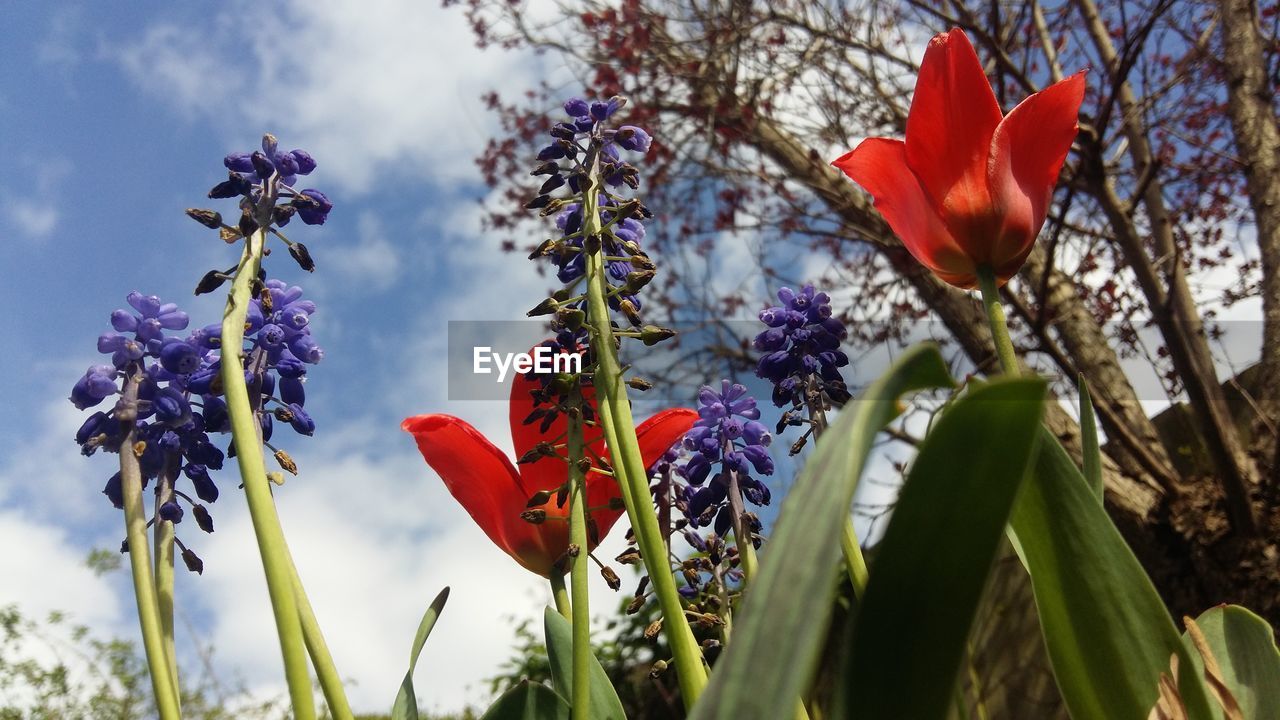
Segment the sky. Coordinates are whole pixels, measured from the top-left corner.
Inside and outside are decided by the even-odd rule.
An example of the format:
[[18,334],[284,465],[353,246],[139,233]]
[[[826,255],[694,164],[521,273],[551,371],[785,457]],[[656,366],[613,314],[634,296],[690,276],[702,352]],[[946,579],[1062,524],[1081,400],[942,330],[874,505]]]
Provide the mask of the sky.
[[[499,126],[479,100],[483,92],[518,93],[544,80],[574,96],[584,89],[551,58],[475,49],[463,14],[431,2],[231,2],[212,4],[6,2],[0,51],[0,299],[9,309],[0,320],[8,351],[0,355],[5,412],[0,429],[0,606],[15,603],[31,617],[59,609],[107,636],[137,639],[138,630],[126,571],[96,577],[83,563],[91,549],[119,547],[124,521],[100,493],[115,456],[81,457],[71,438],[85,416],[66,401],[72,384],[99,357],[94,342],[132,289],[179,303],[199,326],[220,320],[220,296],[191,297],[191,289],[207,270],[232,266],[240,253],[183,215],[184,208],[217,206],[204,195],[226,175],[221,160],[228,152],[251,150],[268,130],[287,148],[306,148],[320,165],[306,183],[326,191],[336,206],[324,227],[290,226],[290,236],[307,244],[320,269],[308,276],[282,256],[268,266],[275,275],[302,286],[319,307],[311,327],[327,356],[308,376],[308,408],[319,426],[314,438],[288,437],[283,443],[302,470],[276,493],[287,537],[357,710],[385,712],[393,701],[421,613],[443,585],[452,586],[451,600],[419,663],[419,697],[425,707],[448,711],[488,699],[486,680],[510,654],[512,619],[538,617],[551,596],[543,580],[519,567],[490,544],[423,461],[398,424],[407,415],[443,411],[466,418],[510,453],[505,403],[447,401],[444,354],[448,319],[517,320],[549,289],[530,262],[499,252],[498,239],[479,226],[485,193],[473,160]],[[206,563],[203,576],[178,573],[179,646],[212,645],[218,673],[268,697],[284,689],[265,586],[233,468],[221,472],[222,498],[211,507],[217,532],[206,536],[188,522],[179,531]],[[597,581],[595,607],[611,610],[617,597]]]

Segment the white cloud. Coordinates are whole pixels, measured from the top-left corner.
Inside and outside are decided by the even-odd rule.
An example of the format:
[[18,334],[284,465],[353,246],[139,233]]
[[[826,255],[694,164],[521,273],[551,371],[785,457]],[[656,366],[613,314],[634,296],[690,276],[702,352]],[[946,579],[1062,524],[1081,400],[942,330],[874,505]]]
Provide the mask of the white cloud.
[[53,234],[60,220],[60,210],[56,201],[60,194],[61,185],[72,169],[70,161],[55,154],[38,158],[25,158],[18,163],[23,169],[22,174],[29,182],[23,185],[21,190],[7,189],[0,211],[6,221],[16,229],[19,235],[31,241],[43,241]]
[[400,277],[403,266],[403,245],[394,244],[387,239],[383,224],[377,215],[371,212],[364,212],[359,216],[356,242],[342,246],[340,254],[335,254],[335,262],[325,267],[326,274],[318,275],[312,283],[321,295],[332,285],[340,286],[342,297],[354,297],[370,293],[384,292],[396,284]]
[[203,116],[241,139],[247,126],[275,132],[288,147],[306,147],[320,162],[326,186],[339,186],[350,192],[368,191],[406,178],[425,179],[439,185],[475,179],[472,158],[497,127],[480,101],[482,91],[531,88],[540,62],[529,54],[478,51],[463,13],[409,0],[382,3],[348,2],[313,3],[299,1],[278,5],[232,2],[217,18],[196,28],[162,24],[149,28],[141,42],[114,51],[126,71],[146,88],[188,114]]

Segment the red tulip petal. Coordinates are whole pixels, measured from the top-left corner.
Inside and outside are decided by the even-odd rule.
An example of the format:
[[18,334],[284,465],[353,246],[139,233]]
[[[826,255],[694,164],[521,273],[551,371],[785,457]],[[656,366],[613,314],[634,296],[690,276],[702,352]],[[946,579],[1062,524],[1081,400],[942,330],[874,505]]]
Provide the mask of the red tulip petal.
[[[698,418],[696,411],[685,408],[663,410],[639,425],[636,432],[644,467],[648,471],[691,427]],[[613,478],[596,473],[589,473],[587,479],[588,506],[602,508],[592,513],[602,540],[626,510],[613,510],[606,507],[611,499],[622,496]],[[608,459],[607,451],[603,451],[604,458]]]
[[990,186],[1004,221],[999,244],[993,250],[991,260],[1001,276],[1017,272],[1043,224],[1060,170],[1078,130],[1078,116],[1085,89],[1085,75],[1082,71],[1026,98],[999,125],[991,141]]
[[454,497],[495,544],[519,560],[511,539],[530,525],[518,517],[526,503],[518,484],[516,470],[505,454],[491,443],[476,429],[461,419],[448,415],[435,414],[410,417],[401,424],[402,429],[413,435],[425,460],[438,474]]
[[964,32],[957,28],[931,39],[922,63],[906,125],[906,162],[918,178],[925,192],[961,247],[968,247],[970,242],[983,242],[992,227],[990,191],[987,185],[987,163],[990,155],[991,139],[1002,117],[1000,108],[974,49]]
[[901,141],[883,138],[868,138],[853,150],[832,163],[873,196],[875,206],[914,257],[945,281],[961,287],[971,287],[974,283],[974,263],[956,242],[928,199],[919,181],[907,166],[905,144]]

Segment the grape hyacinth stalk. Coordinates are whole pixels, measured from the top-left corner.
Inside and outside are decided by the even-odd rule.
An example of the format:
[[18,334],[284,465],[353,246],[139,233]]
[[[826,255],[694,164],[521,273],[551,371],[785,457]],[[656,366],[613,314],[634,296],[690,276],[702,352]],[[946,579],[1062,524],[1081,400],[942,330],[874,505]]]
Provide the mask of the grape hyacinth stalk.
[[[552,142],[537,157],[542,163],[532,174],[548,176],[537,196],[526,205],[546,216],[561,212],[558,224],[564,235],[544,242],[532,256],[551,258],[565,287],[531,311],[531,315],[554,314],[553,327],[570,338],[584,330],[589,339],[591,372],[601,427],[612,454],[614,474],[664,618],[663,626],[676,666],[683,700],[690,709],[707,683],[707,670],[688,621],[668,562],[666,547],[649,494],[647,475],[637,438],[616,343],[622,338],[637,338],[648,346],[674,335],[672,331],[642,323],[639,291],[655,277],[655,267],[638,245],[644,234],[641,219],[653,217],[639,200],[618,194],[623,186],[635,190],[640,185],[637,168],[622,160],[620,151],[648,152],[653,138],[644,130],[634,126],[609,127],[607,122],[627,101],[617,96],[601,101],[569,100],[563,107],[569,118],[551,127]],[[578,622],[575,597],[575,659],[586,661],[585,622]],[[619,311],[631,329],[614,329],[611,310]],[[569,197],[552,197],[567,189]]]
[[[839,346],[848,333],[842,322],[832,315],[829,296],[808,284],[798,292],[784,286],[776,293],[781,305],[765,308],[758,317],[768,328],[756,336],[752,344],[760,353],[756,375],[774,384],[773,401],[779,407],[791,405],[777,425],[780,434],[786,426],[808,424],[804,434],[793,444],[790,455],[797,454],[811,435],[817,442],[828,425],[827,410],[851,398],[839,370],[848,364],[848,358]],[[857,597],[861,597],[868,581],[868,570],[850,517],[843,527],[841,542],[851,583]],[[801,419],[801,412],[807,412],[807,418]]]
[[[244,241],[242,256],[230,276],[232,284],[220,329],[220,376],[237,459],[266,578],[282,652],[294,716],[302,720],[316,717],[307,660],[309,651],[330,710],[338,717],[352,716],[341,683],[306,597],[285,541],[274,502],[261,448],[270,437],[272,415],[265,415],[260,392],[264,369],[272,362],[280,372],[285,404],[275,416],[288,422],[306,435],[315,427],[301,407],[300,385],[293,383],[281,366],[295,370],[298,362],[317,362],[323,354],[305,331],[309,308],[295,305],[263,282],[262,262],[269,233],[281,240],[304,271],[315,268],[307,247],[286,238],[280,230],[295,214],[307,225],[323,224],[333,204],[320,190],[293,188],[298,176],[309,174],[317,164],[305,150],[281,151],[274,136],[266,134],[259,152],[230,154],[223,162],[229,171],[228,180],[211,189],[210,198],[239,198],[240,220],[233,228],[222,224],[220,214],[207,210],[188,210],[190,217],[218,231],[227,242]],[[208,292],[228,277],[214,271],[206,275],[196,292]],[[246,327],[256,332],[254,347],[245,351]],[[250,312],[256,307],[267,315],[260,326]],[[276,452],[278,462],[292,472],[292,461]],[[255,383],[252,394],[246,377]],[[277,309],[277,299],[286,304]]]

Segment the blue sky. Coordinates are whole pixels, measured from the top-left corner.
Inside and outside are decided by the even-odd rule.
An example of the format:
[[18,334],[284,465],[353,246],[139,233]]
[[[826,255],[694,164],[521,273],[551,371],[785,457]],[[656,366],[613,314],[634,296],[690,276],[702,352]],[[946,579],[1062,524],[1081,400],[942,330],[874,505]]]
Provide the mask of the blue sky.
[[[337,205],[325,227],[291,226],[291,236],[309,245],[320,270],[309,277],[279,255],[271,272],[300,285],[321,305],[312,327],[327,356],[311,373],[307,404],[320,426],[314,438],[286,441],[303,472],[278,493],[287,532],[342,671],[357,682],[351,693],[358,708],[380,711],[391,703],[421,611],[443,584],[453,585],[452,602],[420,665],[423,703],[447,709],[485,698],[482,682],[509,653],[507,615],[535,616],[549,596],[542,583],[494,549],[433,477],[397,424],[406,415],[443,410],[470,419],[501,446],[510,447],[504,407],[496,403],[446,403],[443,353],[447,319],[518,319],[547,287],[529,264],[498,252],[498,239],[479,230],[481,187],[472,159],[498,127],[478,100],[484,90],[519,92],[544,76],[573,94],[582,91],[569,74],[539,58],[474,50],[464,18],[430,3],[42,3],[6,4],[0,54],[0,294],[7,351],[0,356],[6,408],[0,427],[0,568],[0,604],[14,602],[33,615],[60,608],[109,635],[137,636],[125,575],[95,578],[81,563],[91,548],[117,546],[123,521],[98,492],[112,469],[111,456],[80,457],[70,438],[83,418],[66,399],[72,383],[97,357],[94,340],[131,289],[180,303],[198,325],[218,321],[220,299],[191,297],[191,289],[205,270],[233,266],[238,252],[184,216],[184,208],[212,206],[204,193],[224,177],[223,155],[254,147],[265,130],[276,134],[285,148],[306,148],[320,164],[307,183],[326,191]],[[201,643],[214,645],[222,672],[267,695],[282,688],[264,586],[232,470],[222,474],[223,498],[212,507],[218,532],[210,536],[180,528],[207,564],[204,577],[179,577],[179,600]],[[600,584],[600,608],[611,594]]]

